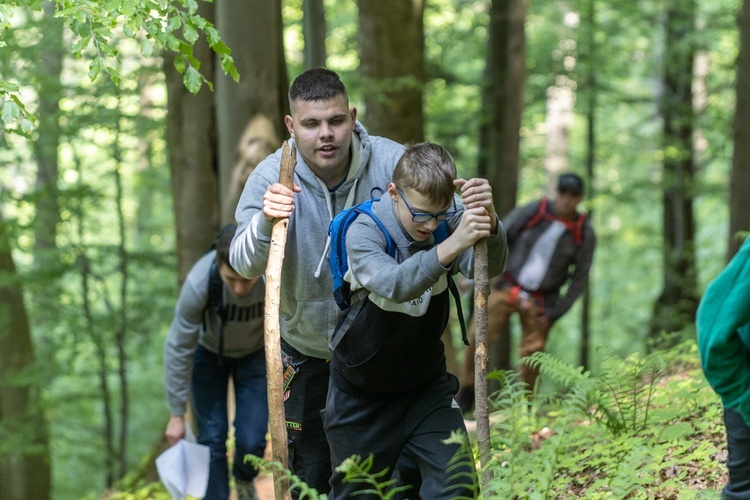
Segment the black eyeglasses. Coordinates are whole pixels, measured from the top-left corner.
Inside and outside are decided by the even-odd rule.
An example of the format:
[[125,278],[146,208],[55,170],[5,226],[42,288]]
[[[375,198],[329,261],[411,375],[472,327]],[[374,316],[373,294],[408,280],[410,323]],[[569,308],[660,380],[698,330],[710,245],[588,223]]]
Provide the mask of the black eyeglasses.
[[412,217],[412,221],[418,223],[424,223],[429,222],[433,217],[439,221],[444,221],[450,219],[456,214],[455,199],[453,201],[453,206],[454,210],[438,213],[434,213],[415,212],[411,207],[400,188],[397,189]]

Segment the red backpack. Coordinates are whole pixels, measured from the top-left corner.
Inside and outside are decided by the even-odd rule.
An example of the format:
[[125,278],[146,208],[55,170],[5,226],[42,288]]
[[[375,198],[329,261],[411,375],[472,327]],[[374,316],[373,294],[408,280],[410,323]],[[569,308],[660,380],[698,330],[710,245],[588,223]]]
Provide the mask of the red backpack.
[[583,228],[586,216],[581,212],[575,221],[570,221],[560,220],[547,210],[549,201],[547,198],[542,198],[537,211],[531,219],[524,225],[523,230],[525,230],[534,226],[543,220],[559,221],[566,225],[567,230],[571,232],[576,246],[581,246],[583,235]]

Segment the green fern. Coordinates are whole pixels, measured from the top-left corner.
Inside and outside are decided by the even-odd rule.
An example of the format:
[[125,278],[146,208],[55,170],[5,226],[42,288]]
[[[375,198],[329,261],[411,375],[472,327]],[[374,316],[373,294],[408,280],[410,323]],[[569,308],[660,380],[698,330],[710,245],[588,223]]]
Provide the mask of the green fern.
[[660,352],[655,352],[644,358],[634,355],[624,360],[614,357],[609,350],[602,348],[598,353],[600,361],[599,374],[595,376],[579,367],[575,367],[556,358],[548,353],[540,352],[535,353],[523,360],[531,367],[539,369],[544,376],[563,388],[570,408],[583,413],[591,412],[594,419],[600,422],[614,435],[637,432],[647,427],[650,408],[655,384],[665,373],[667,362],[665,355]]
[[445,492],[449,492],[453,490],[465,488],[473,492],[473,497],[454,496],[454,500],[471,500],[477,498],[479,494],[479,486],[476,471],[476,460],[470,440],[465,432],[461,431],[453,431],[448,439],[444,440],[444,444],[457,444],[459,447],[456,453],[451,459],[448,466],[448,471],[453,473],[450,477],[451,481],[462,477],[464,481],[457,481],[456,485],[447,487]]
[[384,469],[376,473],[371,472],[373,466],[374,458],[372,454],[366,459],[362,460],[360,456],[356,455],[345,460],[335,471],[345,473],[343,483],[361,483],[369,485],[369,488],[363,489],[357,492],[353,493],[353,496],[364,495],[373,495],[377,498],[388,500],[395,497],[399,493],[411,488],[411,486],[405,486],[395,487],[397,479],[387,479],[390,475],[389,469]]
[[315,489],[309,486],[297,476],[287,469],[284,468],[281,463],[269,461],[257,456],[247,454],[244,458],[245,462],[249,462],[258,470],[264,472],[279,472],[282,479],[288,480],[290,485],[290,491],[298,491],[297,498],[301,500],[305,499],[314,500],[327,500],[327,495],[318,493]]

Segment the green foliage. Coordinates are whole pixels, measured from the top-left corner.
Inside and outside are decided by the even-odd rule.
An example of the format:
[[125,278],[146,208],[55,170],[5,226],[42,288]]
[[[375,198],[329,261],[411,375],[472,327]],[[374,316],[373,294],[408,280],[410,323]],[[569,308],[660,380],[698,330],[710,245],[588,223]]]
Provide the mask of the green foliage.
[[[694,344],[684,344],[668,352],[655,353],[643,360],[607,358],[608,371],[624,373],[624,378],[641,380],[643,387],[651,387],[648,402],[649,417],[643,416],[647,408],[641,407],[637,425],[615,433],[607,418],[596,418],[596,407],[585,410],[587,398],[582,395],[582,385],[592,394],[608,392],[609,376],[597,377],[573,367],[567,367],[549,357],[535,359],[545,376],[556,374],[563,391],[555,396],[531,395],[513,371],[491,374],[501,382],[501,389],[492,396],[492,458],[479,473],[489,470],[491,479],[479,494],[474,478],[465,478],[480,498],[555,499],[589,498],[684,499],[691,498],[718,499],[727,475],[721,462],[726,455],[721,403],[701,374]],[[338,469],[346,474],[346,480],[365,483],[374,498],[392,499],[397,491],[387,472],[371,473],[372,458],[351,457]],[[263,472],[279,472],[303,498],[314,500],[328,497],[311,489],[278,463],[249,455],[244,459]],[[462,444],[450,467],[454,468],[475,458],[464,434],[455,432],[447,442]],[[152,484],[126,496],[111,497],[125,500],[147,498],[145,491],[161,492],[157,485]],[[652,372],[647,367],[664,368],[655,384],[643,376]],[[622,405],[621,399],[592,399],[602,404]],[[613,410],[609,414],[616,415],[620,410]]]
[[0,101],[2,104],[0,107],[0,114],[3,121],[7,124],[18,123],[21,134],[24,135],[29,133],[33,130],[35,119],[28,111],[18,95],[19,90],[18,86],[10,82],[0,80]]
[[563,363],[547,353],[541,352],[535,353],[525,360],[533,368],[539,368],[542,374],[570,390],[568,397],[579,411],[594,405],[593,417],[604,424],[615,435],[636,432],[646,427],[655,383],[661,378],[667,365],[665,357],[660,353],[655,353],[645,358],[635,354],[623,361],[615,358],[609,350],[601,348],[598,353],[600,372],[596,377],[584,372],[582,368]]
[[[200,73],[201,62],[193,55],[193,46],[202,36],[213,51],[218,56],[220,67],[238,83],[239,78],[230,49],[222,40],[214,25],[198,13],[199,3],[194,0],[55,0],[56,16],[63,19],[75,37],[70,52],[74,57],[88,59],[88,78],[93,82],[104,72],[117,85],[121,83],[119,39],[123,37],[137,41],[143,57],[148,58],[155,56],[155,50],[167,50],[177,54],[174,63],[175,67],[183,76],[183,83],[190,92],[197,93],[205,82],[211,89],[213,84]],[[26,109],[17,94],[18,88],[17,84],[0,79],[0,115],[6,127],[17,123],[21,133],[28,134],[34,126],[34,118]],[[16,9],[27,7],[33,10],[41,10],[42,0],[13,0],[0,6],[0,44],[4,38]]]
[[280,478],[288,480],[290,485],[290,492],[294,491],[298,499],[303,500],[326,500],[328,497],[324,494],[320,494],[314,489],[310,487],[297,476],[277,462],[268,461],[263,458],[252,455],[245,455],[245,461],[251,463],[258,471],[265,472],[278,473]]
[[358,483],[368,485],[356,495],[372,495],[377,498],[389,500],[396,497],[399,492],[405,491],[409,487],[395,487],[397,479],[388,479],[390,476],[390,472],[387,468],[376,473],[372,472],[374,457],[371,455],[364,460],[359,456],[354,456],[347,459],[339,466],[335,470],[345,474],[343,481],[345,483]]
[[[448,467],[448,471],[454,473],[449,477],[457,483],[453,487],[448,487],[446,491],[450,491],[453,489],[465,488],[473,492],[472,499],[477,497],[479,493],[479,489],[478,478],[475,472],[476,466],[476,459],[472,445],[465,432],[462,430],[452,432],[450,437],[444,441],[447,444],[453,444],[458,445],[458,450],[449,463]],[[458,495],[454,497],[457,500],[466,498]],[[470,464],[469,469],[471,473],[467,472],[467,464]]]
[[[487,465],[493,477],[483,494],[484,498],[667,498],[694,498],[699,490],[705,490],[704,498],[717,498],[726,476],[718,460],[723,455],[724,439],[721,405],[699,370],[694,344],[685,344],[668,352],[655,353],[644,359],[634,358],[624,359],[606,358],[606,368],[600,377],[559,362],[548,356],[532,358],[545,377],[555,378],[564,391],[556,396],[535,396],[531,398],[512,373],[503,374],[503,387],[492,399],[497,412],[493,414],[493,460]],[[613,386],[613,376],[619,372],[625,381]]]

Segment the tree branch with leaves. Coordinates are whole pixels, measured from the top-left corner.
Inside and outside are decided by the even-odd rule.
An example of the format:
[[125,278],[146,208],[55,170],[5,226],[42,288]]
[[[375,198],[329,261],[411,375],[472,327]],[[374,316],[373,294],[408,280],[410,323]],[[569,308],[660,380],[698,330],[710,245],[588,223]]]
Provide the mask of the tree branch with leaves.
[[[224,73],[239,81],[239,74],[235,67],[230,48],[222,41],[219,32],[213,24],[198,14],[198,0],[55,0],[55,16],[63,19],[66,28],[72,32],[74,44],[70,47],[70,54],[78,58],[85,56],[90,59],[88,76],[92,82],[105,72],[116,85],[120,83],[118,46],[115,41],[123,35],[139,43],[141,55],[151,57],[157,50],[175,52],[174,66],[183,77],[184,86],[192,93],[197,93],[204,83],[212,90],[212,83],[199,72],[201,62],[193,55],[193,46],[202,35],[215,54]],[[36,119],[26,106],[20,92],[25,82],[14,82],[0,75],[0,115],[7,129],[26,135],[35,128]],[[0,7],[0,47],[6,46],[4,39],[11,26],[11,19],[25,8],[34,11],[41,11],[46,0],[6,0]]]

